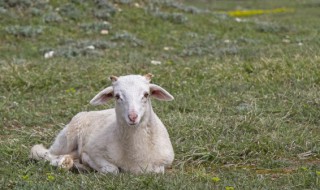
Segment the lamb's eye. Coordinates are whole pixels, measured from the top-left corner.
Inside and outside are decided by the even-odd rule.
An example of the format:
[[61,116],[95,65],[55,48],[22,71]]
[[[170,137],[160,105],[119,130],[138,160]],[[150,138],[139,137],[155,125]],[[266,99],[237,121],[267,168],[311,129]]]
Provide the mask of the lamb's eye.
[[149,97],[149,93],[145,92],[144,95],[145,98],[148,98]]
[[118,94],[115,95],[116,100],[119,100],[120,99],[120,95]]

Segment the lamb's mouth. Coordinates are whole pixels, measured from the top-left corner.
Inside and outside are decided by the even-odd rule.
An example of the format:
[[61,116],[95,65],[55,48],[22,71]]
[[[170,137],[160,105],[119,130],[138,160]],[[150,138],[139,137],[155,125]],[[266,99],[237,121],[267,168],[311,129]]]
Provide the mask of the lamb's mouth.
[[138,122],[129,122],[128,125],[131,126],[137,126],[138,124]]

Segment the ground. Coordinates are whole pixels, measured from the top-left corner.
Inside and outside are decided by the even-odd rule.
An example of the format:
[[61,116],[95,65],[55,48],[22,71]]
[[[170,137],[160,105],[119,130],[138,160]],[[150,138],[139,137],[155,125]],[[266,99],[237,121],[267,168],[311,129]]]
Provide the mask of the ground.
[[[248,0],[166,1],[100,0],[94,1],[74,0],[70,1],[60,0],[47,1],[39,0],[0,0],[0,153],[0,188],[9,189],[230,189],[320,189],[320,183],[320,48],[319,2],[315,0],[303,1],[299,0],[267,1]],[[88,103],[99,91],[110,84],[109,75],[145,74],[150,72],[154,74],[153,82],[162,86],[176,98],[173,102],[153,102],[154,109],[167,127],[175,150],[175,159],[172,167],[163,175],[141,175],[121,174],[117,176],[92,173],[67,172],[50,166],[47,162],[34,162],[28,159],[29,149],[35,144],[40,143],[49,146],[63,126],[78,112],[88,110],[98,110],[113,107],[113,103],[103,106],[94,107]]]

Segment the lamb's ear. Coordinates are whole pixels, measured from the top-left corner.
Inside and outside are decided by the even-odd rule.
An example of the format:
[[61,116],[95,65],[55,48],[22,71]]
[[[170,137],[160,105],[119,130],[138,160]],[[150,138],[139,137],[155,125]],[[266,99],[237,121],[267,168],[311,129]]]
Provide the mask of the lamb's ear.
[[154,84],[150,84],[150,89],[151,97],[153,97],[159,100],[166,101],[170,101],[174,99],[174,97],[168,92],[159,86]]
[[151,73],[147,73],[149,74],[144,75],[145,79],[149,82],[150,82],[153,76]]
[[109,87],[108,87],[103,90],[96,95],[90,102],[91,105],[101,105],[105,103],[109,100],[113,98],[113,87],[111,86]]

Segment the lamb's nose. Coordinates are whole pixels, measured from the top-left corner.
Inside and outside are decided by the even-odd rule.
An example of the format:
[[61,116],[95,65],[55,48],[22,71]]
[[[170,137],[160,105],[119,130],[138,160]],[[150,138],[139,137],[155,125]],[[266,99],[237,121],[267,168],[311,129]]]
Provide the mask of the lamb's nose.
[[130,113],[128,116],[130,121],[133,122],[135,122],[138,117],[139,116],[135,113]]

